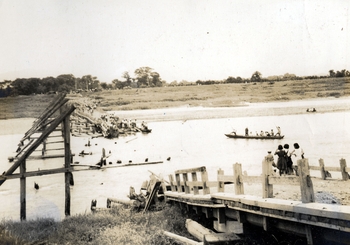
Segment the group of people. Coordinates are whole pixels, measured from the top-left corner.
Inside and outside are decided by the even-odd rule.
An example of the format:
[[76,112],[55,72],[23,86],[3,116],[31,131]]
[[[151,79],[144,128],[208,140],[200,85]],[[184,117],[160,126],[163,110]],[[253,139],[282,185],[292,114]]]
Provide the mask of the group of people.
[[296,166],[293,166],[293,163],[297,161],[299,159],[303,159],[304,157],[304,152],[302,148],[300,147],[298,143],[294,143],[293,145],[294,149],[289,150],[289,144],[279,145],[274,154],[275,156],[276,154],[278,158],[277,161],[277,165],[274,161],[274,158],[270,151],[268,151],[268,157],[267,155],[268,160],[273,161],[272,166],[277,168],[280,176],[283,175],[290,175],[294,173],[294,170],[296,175],[298,175]]
[[[281,130],[279,126],[276,126],[277,130],[277,132],[275,133],[272,128],[270,132],[269,131],[265,131],[261,130],[260,135],[256,130],[256,136],[281,136]],[[248,136],[252,134],[251,131],[249,135],[249,129],[247,128],[245,128],[245,136]],[[234,129],[233,133],[236,134],[236,132]]]

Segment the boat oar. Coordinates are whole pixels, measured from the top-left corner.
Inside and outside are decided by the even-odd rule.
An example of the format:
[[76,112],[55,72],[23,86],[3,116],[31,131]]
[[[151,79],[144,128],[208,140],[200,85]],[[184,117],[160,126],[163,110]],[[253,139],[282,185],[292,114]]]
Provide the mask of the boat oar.
[[138,138],[136,137],[127,141],[125,142],[127,143],[136,139]]

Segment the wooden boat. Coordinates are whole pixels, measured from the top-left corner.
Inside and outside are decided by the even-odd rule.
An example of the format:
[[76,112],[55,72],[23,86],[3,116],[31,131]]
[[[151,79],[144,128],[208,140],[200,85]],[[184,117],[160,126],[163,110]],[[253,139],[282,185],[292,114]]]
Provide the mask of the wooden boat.
[[149,133],[153,130],[152,129],[144,128],[142,128],[140,129],[142,133]]
[[315,108],[307,108],[306,112],[317,112]]
[[247,135],[239,135],[232,133],[228,133],[230,134],[225,134],[226,136],[230,138],[245,139],[272,139],[270,140],[279,139],[283,139],[284,137],[284,135],[280,136],[265,136],[251,135],[245,136]]

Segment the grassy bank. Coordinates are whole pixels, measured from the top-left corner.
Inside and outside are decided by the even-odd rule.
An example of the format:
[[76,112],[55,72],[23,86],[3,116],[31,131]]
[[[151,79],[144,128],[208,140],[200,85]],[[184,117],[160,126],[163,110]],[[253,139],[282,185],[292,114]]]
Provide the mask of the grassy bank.
[[[284,101],[288,101],[318,98],[350,96],[350,78],[333,78],[331,79],[321,79],[307,80],[287,81],[270,83],[226,84],[191,86],[168,87],[116,90],[83,93],[83,97],[100,100],[99,109],[105,111],[166,108],[183,106],[224,107],[233,107],[239,105],[243,102],[257,103],[261,102]],[[52,100],[52,95],[31,95],[29,96],[23,96],[4,98],[0,98],[0,119],[31,117],[37,117]],[[76,96],[71,99],[78,99],[81,97]]]
[[43,219],[21,222],[4,221],[0,223],[0,244],[73,244],[77,245],[84,244],[102,244],[106,245],[111,244],[143,244],[147,245],[162,244],[174,244],[171,240],[163,235],[162,230],[169,231],[184,236],[190,237],[185,227],[185,214],[180,211],[177,207],[165,207],[162,211],[149,212],[145,214],[120,207],[114,207],[110,209],[91,214],[80,215],[69,217],[60,222],[56,222],[52,219]]

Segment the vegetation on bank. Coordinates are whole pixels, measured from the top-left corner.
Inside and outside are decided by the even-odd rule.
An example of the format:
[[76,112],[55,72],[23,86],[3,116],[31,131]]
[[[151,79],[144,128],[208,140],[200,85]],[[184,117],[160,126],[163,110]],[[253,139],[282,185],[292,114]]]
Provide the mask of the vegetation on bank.
[[160,74],[149,67],[140,67],[134,71],[134,77],[127,72],[122,73],[122,80],[115,79],[110,83],[100,82],[97,77],[90,75],[86,75],[80,78],[70,74],[63,74],[56,77],[34,78],[18,78],[13,81],[7,79],[0,83],[0,98],[10,96],[22,95],[55,93],[59,92],[68,93],[73,91],[76,92],[110,90],[130,88],[146,88],[171,86],[175,87],[182,86],[206,85],[219,84],[229,84],[256,83],[267,82],[271,83],[285,81],[290,81],[320,79],[349,78],[350,76],[350,71],[345,69],[338,71],[330,70],[329,75],[319,76],[315,75],[302,77],[287,73],[283,75],[264,77],[262,75],[259,71],[255,71],[250,78],[246,78],[229,76],[228,78],[219,80],[198,80],[194,82],[182,81],[173,81],[168,83],[161,78]]
[[[198,106],[209,107],[231,107],[238,106],[245,102],[253,103],[279,101],[285,101],[333,97],[344,97],[350,95],[350,77],[343,78],[300,80],[293,80],[275,83],[271,82],[267,83],[217,84],[202,86],[194,86],[164,87],[140,88],[116,90],[104,90],[96,92],[84,92],[77,94],[69,94],[69,98],[73,99],[81,99],[88,98],[99,102],[97,105],[101,111],[138,110],[189,106],[194,107]],[[42,111],[52,100],[54,94],[46,95],[34,95],[0,98],[0,119],[38,117]]]
[[120,244],[149,245],[160,244],[176,244],[162,233],[168,231],[182,236],[191,237],[185,227],[185,220],[187,215],[176,206],[166,206],[162,211],[153,211],[143,214],[134,210],[126,209],[119,206],[89,214],[85,214],[68,217],[60,222],[55,221],[49,218],[25,221],[21,222],[9,221],[2,221],[0,224],[0,244],[73,244],[77,245],[94,244],[98,245],[101,244],[109,245]]

